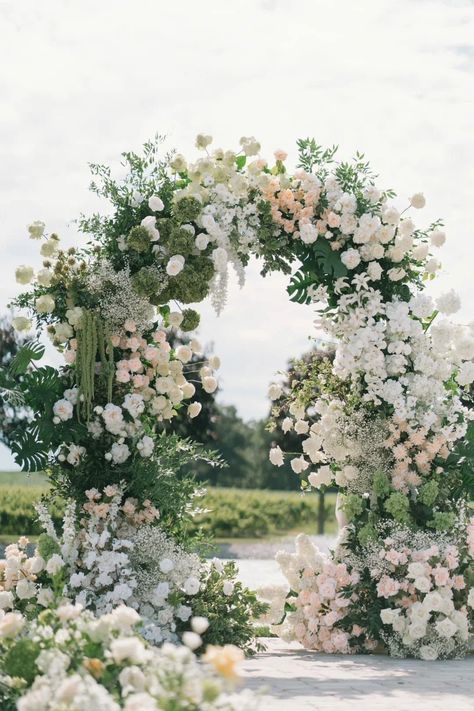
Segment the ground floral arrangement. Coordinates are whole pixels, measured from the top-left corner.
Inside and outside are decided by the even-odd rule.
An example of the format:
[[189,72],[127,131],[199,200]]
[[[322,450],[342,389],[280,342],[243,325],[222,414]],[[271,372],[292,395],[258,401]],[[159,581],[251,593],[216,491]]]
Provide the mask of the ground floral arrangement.
[[[335,149],[324,150],[312,140],[299,140],[299,167],[292,175],[285,169],[286,153],[277,150],[272,165],[259,157],[260,146],[254,138],[241,138],[239,152],[209,149],[212,139],[202,134],[196,139],[203,156],[193,163],[174,153],[162,156],[160,139],[147,143],[142,154],[124,153],[125,176],[117,181],[108,167],[92,164],[92,191],[112,204],[107,214],[81,218],[77,225],[89,238],[82,247],[62,249],[60,238],[38,221],[28,227],[30,238],[40,244],[41,268],[20,266],[16,280],[33,286],[14,301],[16,329],[45,331],[65,360],[59,369],[39,364],[45,349],[33,340],[23,347],[0,382],[3,397],[24,405],[31,413],[30,423],[12,446],[18,462],[25,471],[46,470],[54,493],[69,501],[61,530],[55,529],[45,500],[36,509],[44,532],[32,557],[27,555],[24,540],[9,548],[1,577],[0,604],[8,621],[18,620],[15,642],[6,644],[0,662],[9,689],[27,689],[17,708],[29,709],[27,699],[53,696],[59,683],[113,696],[111,703],[126,708],[166,708],[157,690],[147,707],[129,701],[156,678],[130,686],[109,672],[109,639],[87,659],[100,659],[97,675],[91,662],[64,662],[62,674],[50,680],[42,654],[31,653],[28,679],[8,662],[39,643],[35,625],[48,627],[49,648],[62,653],[61,610],[76,610],[79,625],[100,625],[124,605],[140,616],[141,649],[162,645],[156,666],[189,665],[190,675],[202,673],[178,642],[218,660],[220,645],[235,644],[246,651],[252,650],[252,620],[266,613],[284,638],[297,639],[308,648],[330,652],[370,651],[382,643],[391,654],[431,659],[464,654],[472,621],[473,525],[467,506],[473,481],[469,390],[474,377],[474,329],[452,324],[444,318],[460,308],[454,291],[434,301],[422,290],[441,265],[429,252],[446,241],[439,221],[422,230],[392,204],[393,191],[380,191],[362,155],[349,162],[337,162]],[[263,275],[276,269],[290,275],[289,298],[319,310],[318,323],[334,346],[334,358],[312,360],[289,394],[277,383],[270,387],[276,421],[285,409],[282,428],[302,436],[301,453],[289,454],[274,446],[269,458],[278,467],[288,455],[305,491],[335,486],[339,491],[338,516],[343,529],[337,548],[328,560],[300,537],[295,556],[279,556],[291,593],[265,592],[270,608],[235,580],[235,566],[203,561],[186,525],[199,509],[199,490],[185,469],[198,458],[219,466],[216,455],[169,432],[167,426],[181,411],[198,418],[201,405],[195,398],[197,380],[208,394],[216,390],[219,359],[212,355],[196,373],[191,359],[203,349],[192,333],[199,325],[199,313],[189,306],[210,297],[218,313],[224,308],[230,266],[243,284],[250,257],[261,259]],[[424,207],[423,194],[412,195],[407,209]]]

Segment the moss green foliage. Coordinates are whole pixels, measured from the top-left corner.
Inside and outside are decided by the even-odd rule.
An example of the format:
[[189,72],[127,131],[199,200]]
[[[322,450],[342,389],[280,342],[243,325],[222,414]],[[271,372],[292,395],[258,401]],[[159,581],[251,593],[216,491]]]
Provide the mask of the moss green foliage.
[[428,506],[432,506],[435,502],[438,496],[439,492],[439,486],[437,482],[433,479],[424,484],[420,489],[419,494],[419,500],[424,504]]
[[139,253],[146,252],[150,247],[150,236],[148,231],[144,227],[140,226],[136,226],[131,229],[128,235],[127,240],[127,244],[129,248]]
[[[250,655],[265,648],[255,638],[253,622],[266,612],[268,606],[257,599],[257,595],[237,581],[237,568],[234,562],[228,562],[223,567],[223,574],[219,573],[214,567],[205,572],[201,580],[201,591],[186,601],[192,607],[194,616],[204,616],[209,622],[209,627],[203,635],[203,646],[211,644],[216,645],[235,644]],[[223,590],[226,584],[233,588],[231,594],[224,594]],[[187,626],[184,622],[183,629]]]
[[365,500],[360,496],[356,494],[350,494],[345,496],[343,502],[343,510],[347,515],[350,520],[362,514],[366,506]]
[[393,492],[384,503],[384,507],[387,512],[393,516],[393,518],[401,523],[410,523],[411,519],[410,512],[410,502],[407,496],[401,492]]
[[427,522],[428,527],[435,529],[437,531],[448,531],[452,529],[456,522],[457,518],[456,513],[452,512],[442,512],[438,511],[433,513],[433,519]]
[[6,654],[3,660],[3,667],[2,671],[10,676],[25,679],[29,685],[33,682],[38,673],[36,665],[36,660],[40,653],[40,648],[32,639],[19,639],[14,646],[12,646]]
[[132,276],[132,281],[136,292],[142,296],[151,297],[158,296],[163,290],[167,286],[168,280],[167,276],[155,266],[146,266],[142,268]]
[[185,332],[191,331],[196,329],[199,325],[200,321],[200,316],[198,312],[192,309],[185,309],[182,313],[183,317],[183,320],[180,326],[181,330]]
[[215,271],[213,263],[208,257],[194,257],[187,261],[182,271],[169,282],[168,286],[160,295],[156,303],[162,304],[167,303],[172,300],[178,301],[184,304],[200,302],[206,297],[209,292],[210,287],[209,283]]
[[372,484],[374,493],[379,497],[385,496],[389,494],[391,486],[388,477],[384,472],[378,472],[374,475]]

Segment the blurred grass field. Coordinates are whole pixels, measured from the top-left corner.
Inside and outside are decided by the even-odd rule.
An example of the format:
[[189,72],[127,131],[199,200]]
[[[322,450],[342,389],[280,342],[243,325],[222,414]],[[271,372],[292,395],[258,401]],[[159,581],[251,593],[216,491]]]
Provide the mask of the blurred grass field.
[[[199,500],[199,506],[208,511],[197,516],[191,528],[201,528],[206,537],[213,538],[216,542],[237,539],[243,542],[258,539],[263,540],[297,532],[317,533],[318,499],[316,495],[297,492],[208,487],[206,496]],[[33,537],[42,532],[37,522],[33,504],[49,491],[46,477],[41,474],[26,474],[22,472],[0,472],[0,540],[4,542],[12,540],[21,535]],[[325,533],[332,534],[337,529],[334,514],[335,494],[328,494],[325,500]],[[62,507],[60,501],[53,510],[55,520],[60,523]]]

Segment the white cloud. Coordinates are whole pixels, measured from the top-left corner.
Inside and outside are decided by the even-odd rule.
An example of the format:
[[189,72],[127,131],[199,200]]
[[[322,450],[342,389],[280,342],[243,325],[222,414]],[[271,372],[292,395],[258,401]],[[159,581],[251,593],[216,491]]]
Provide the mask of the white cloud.
[[[441,254],[445,267],[434,292],[456,286],[464,300],[463,318],[468,318],[474,288],[471,273],[471,214],[474,155],[472,125],[474,9],[471,2],[443,2],[435,0],[367,0],[364,4],[346,0],[301,0],[296,4],[269,0],[225,3],[214,0],[167,2],[152,0],[84,0],[80,2],[23,0],[15,4],[0,4],[0,90],[4,104],[0,119],[0,184],[1,252],[0,311],[17,289],[13,276],[15,264],[37,260],[32,244],[25,239],[25,224],[38,217],[72,242],[75,228],[67,221],[97,205],[87,191],[88,178],[87,161],[114,162],[123,149],[136,148],[157,130],[167,134],[181,152],[191,152],[195,133],[202,130],[213,134],[217,143],[231,148],[242,134],[258,136],[267,154],[281,146],[295,159],[295,138],[312,134],[322,143],[340,142],[342,153],[349,157],[357,149],[364,151],[381,175],[381,183],[395,188],[403,200],[417,190],[424,190],[429,205],[417,218],[429,220],[440,215],[446,220],[449,243]],[[231,289],[227,310],[218,322],[206,306],[203,313],[202,340],[213,340],[222,358],[223,400],[237,403],[244,416],[262,415],[267,408],[265,393],[272,374],[305,347],[313,316],[310,310],[289,303],[285,291],[286,278],[277,275],[262,281],[252,266],[245,290]]]

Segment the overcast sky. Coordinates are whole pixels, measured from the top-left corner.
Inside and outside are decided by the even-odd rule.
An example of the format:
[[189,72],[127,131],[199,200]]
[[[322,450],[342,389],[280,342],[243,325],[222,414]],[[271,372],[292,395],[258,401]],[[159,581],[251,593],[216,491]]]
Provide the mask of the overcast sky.
[[[72,218],[97,206],[88,192],[88,161],[114,163],[124,149],[136,149],[157,131],[168,134],[170,145],[191,156],[196,132],[212,133],[217,147],[236,148],[241,135],[256,135],[268,157],[278,147],[295,159],[295,139],[310,135],[325,144],[339,143],[342,155],[349,158],[357,149],[366,152],[385,187],[394,187],[403,203],[414,191],[424,191],[428,207],[416,216],[422,222],[441,216],[445,219],[449,241],[441,254],[444,269],[432,291],[439,292],[455,286],[463,298],[462,320],[472,319],[472,225],[474,174],[473,122],[474,72],[474,6],[472,1],[410,0],[241,0],[232,3],[219,0],[99,0],[22,0],[15,2],[0,1],[0,219],[0,313],[18,290],[13,273],[19,263],[39,264],[36,246],[27,240],[25,225],[37,218],[72,243],[75,238]],[[272,375],[307,347],[313,319],[311,308],[290,304],[285,292],[286,278],[277,275],[263,280],[252,265],[244,290],[231,287],[228,306],[219,320],[205,305],[200,336],[222,357],[221,401],[235,403],[244,418],[261,417],[267,412],[266,390]],[[11,464],[6,453],[0,453],[0,470]]]

